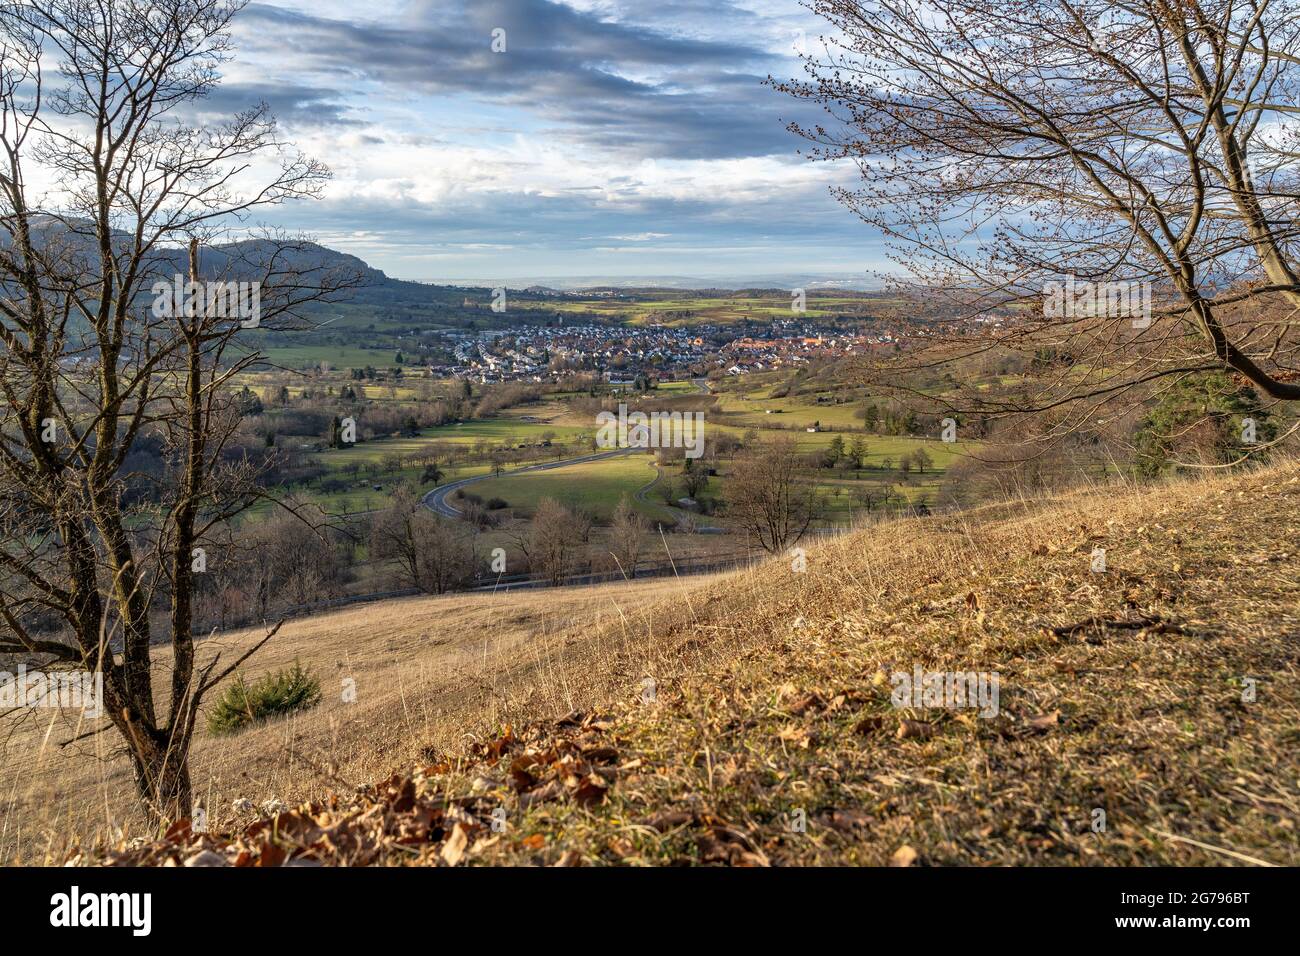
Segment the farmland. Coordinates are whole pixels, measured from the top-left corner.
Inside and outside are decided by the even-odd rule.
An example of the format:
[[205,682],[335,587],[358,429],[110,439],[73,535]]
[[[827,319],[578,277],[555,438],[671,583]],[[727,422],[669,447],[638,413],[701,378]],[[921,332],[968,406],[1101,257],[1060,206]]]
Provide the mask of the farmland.
[[[727,325],[748,321],[763,322],[791,316],[793,296],[791,292],[779,290],[703,296],[699,292],[659,289],[637,291],[614,296],[568,296],[558,299],[548,298],[540,300],[512,299],[511,307],[520,311],[537,311],[618,323],[636,327],[654,325],[681,327],[710,324]],[[804,316],[810,319],[828,319],[846,316],[865,318],[880,314],[901,303],[890,299],[862,294],[822,294],[814,291],[807,293]]]

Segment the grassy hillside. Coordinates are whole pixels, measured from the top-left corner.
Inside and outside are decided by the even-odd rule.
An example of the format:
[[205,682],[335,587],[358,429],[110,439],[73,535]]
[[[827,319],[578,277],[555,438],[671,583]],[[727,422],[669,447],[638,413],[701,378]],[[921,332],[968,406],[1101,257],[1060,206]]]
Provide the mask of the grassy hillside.
[[[403,667],[386,705],[364,714],[328,700],[313,713],[234,738],[240,764],[214,775],[210,741],[200,743],[195,776],[209,783],[218,835],[175,834],[172,841],[113,850],[119,863],[182,859],[205,847],[243,864],[306,855],[330,862],[479,863],[970,864],[1294,864],[1300,861],[1300,554],[1297,547],[1300,465],[1289,463],[1254,472],[1142,489],[1098,488],[1048,502],[1015,502],[961,515],[896,521],[807,546],[807,571],[797,574],[785,558],[717,578],[510,597],[496,624],[454,622],[460,671]],[[450,601],[396,606],[383,628],[355,610],[294,625],[274,656],[301,659],[328,674],[426,654]],[[999,714],[891,705],[892,674],[927,670],[997,672],[1000,683]],[[313,800],[270,823],[228,810],[240,787],[253,799]],[[1090,570],[1097,548],[1106,549],[1106,572]],[[108,785],[82,797],[103,809]],[[25,853],[42,856],[28,821]],[[27,814],[50,794],[28,793]],[[537,626],[555,600],[554,627]],[[514,614],[540,615],[515,631]]]
[[[201,718],[193,752],[192,776],[195,795],[208,806],[215,826],[232,826],[239,822],[230,809],[235,800],[295,802],[324,796],[330,789],[362,783],[427,760],[430,753],[465,747],[466,734],[486,734],[501,723],[529,714],[563,712],[586,701],[593,686],[585,674],[585,662],[617,655],[607,623],[626,623],[631,635],[655,626],[656,615],[642,616],[670,592],[680,594],[708,583],[704,576],[675,583],[657,579],[620,585],[390,600],[289,622],[242,670],[249,681],[299,662],[322,681],[322,703],[292,718],[254,728],[232,737],[212,737]],[[0,862],[41,862],[73,836],[87,840],[139,837],[143,820],[135,814],[130,768],[112,736],[104,733],[65,747],[64,742],[89,729],[70,714],[62,718],[38,709],[18,723],[5,723],[0,748]],[[201,662],[218,652],[231,661],[264,633],[250,629],[200,641],[196,653]],[[168,674],[169,650],[160,648],[153,655],[158,674]],[[355,680],[356,702],[343,702],[342,679]],[[206,700],[204,717],[216,702],[221,688]]]

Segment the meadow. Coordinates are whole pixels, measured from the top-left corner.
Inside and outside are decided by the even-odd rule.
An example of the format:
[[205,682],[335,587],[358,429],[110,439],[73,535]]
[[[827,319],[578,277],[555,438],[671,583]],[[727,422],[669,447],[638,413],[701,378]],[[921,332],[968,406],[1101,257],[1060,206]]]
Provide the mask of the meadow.
[[330,345],[271,346],[261,350],[266,359],[262,365],[293,370],[321,368],[323,364],[332,369],[364,368],[370,365],[376,369],[396,366],[397,348],[371,348],[330,344]]
[[637,493],[654,481],[656,476],[652,455],[631,454],[612,458],[578,463],[558,468],[512,476],[508,473],[499,477],[475,483],[469,490],[486,499],[495,497],[505,500],[518,516],[530,516],[543,498],[551,498],[573,507],[587,510],[603,523],[608,521],[622,497],[626,495],[638,510],[651,519],[676,523],[672,512],[653,501],[640,500]]

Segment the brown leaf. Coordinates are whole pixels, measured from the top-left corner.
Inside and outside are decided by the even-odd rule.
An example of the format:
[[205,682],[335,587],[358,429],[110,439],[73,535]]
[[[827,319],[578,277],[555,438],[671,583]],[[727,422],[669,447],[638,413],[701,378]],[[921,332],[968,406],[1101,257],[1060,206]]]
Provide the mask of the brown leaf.
[[890,866],[895,867],[908,867],[912,865],[918,857],[917,852],[911,847],[905,844],[899,847],[892,856],[890,862]]
[[519,796],[520,807],[526,809],[537,804],[551,800],[557,799],[563,795],[564,789],[559,782],[553,780],[542,786],[524,793]]
[[828,825],[837,830],[848,832],[859,827],[865,827],[872,821],[872,816],[865,811],[854,809],[843,810],[837,809],[830,812],[825,818]]
[[510,779],[512,787],[518,792],[522,792],[530,790],[538,783],[538,779],[526,770],[512,768],[510,771]]
[[1060,710],[1055,710],[1047,714],[1041,715],[1031,718],[1027,722],[1028,729],[1046,731],[1058,725],[1060,716]]
[[690,823],[694,820],[694,814],[686,811],[666,811],[654,815],[642,821],[642,824],[662,833],[668,830]]
[[416,797],[416,787],[413,778],[407,777],[402,783],[396,795],[392,805],[393,811],[399,813],[408,812],[414,805]]
[[811,692],[793,703],[789,708],[789,712],[795,716],[802,716],[809,711],[819,709],[824,706],[824,700],[817,692]]
[[602,802],[608,789],[607,783],[599,775],[592,773],[582,778],[573,794],[575,801],[583,805],[587,805]]
[[791,724],[784,727],[778,732],[778,737],[783,741],[797,745],[802,749],[808,749],[812,742],[812,735],[807,729],[798,725]]
[[271,868],[280,866],[284,861],[287,855],[286,851],[281,847],[268,841],[263,843],[254,866],[261,868]]
[[884,718],[877,716],[871,716],[863,719],[856,724],[853,729],[854,733],[860,735],[869,735],[882,729],[884,724]]
[[934,731],[933,725],[925,722],[906,720],[901,720],[896,736],[899,739],[925,739],[931,737]]
[[179,844],[186,844],[190,842],[192,838],[192,823],[190,818],[182,818],[171,825],[164,836],[164,842]]
[[441,848],[440,855],[446,865],[452,867],[456,866],[464,856],[469,843],[468,828],[462,823],[457,823]]

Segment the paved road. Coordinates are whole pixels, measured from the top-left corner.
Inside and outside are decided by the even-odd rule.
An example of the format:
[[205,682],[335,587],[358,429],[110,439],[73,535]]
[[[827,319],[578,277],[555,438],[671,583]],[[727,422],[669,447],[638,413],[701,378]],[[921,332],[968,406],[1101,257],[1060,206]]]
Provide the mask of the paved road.
[[[448,502],[449,496],[457,490],[475,482],[491,479],[497,477],[490,473],[463,479],[434,488],[424,496],[423,501],[426,507],[440,515],[452,518],[459,518],[462,513]],[[502,477],[510,477],[530,472],[550,470],[575,464],[600,460],[638,452],[644,453],[643,449],[627,448],[539,464],[502,473]]]

